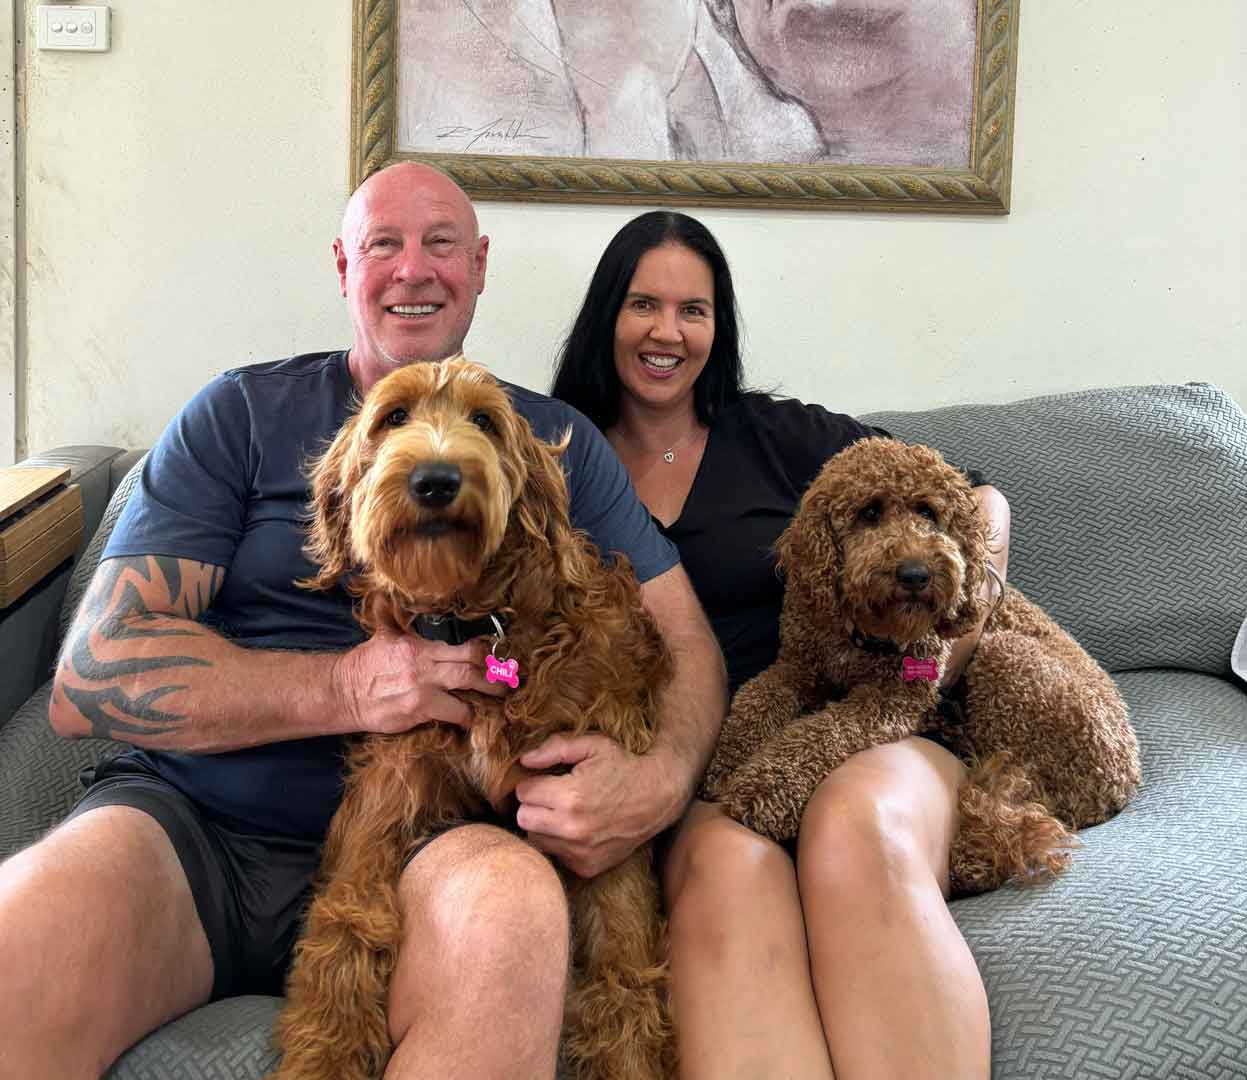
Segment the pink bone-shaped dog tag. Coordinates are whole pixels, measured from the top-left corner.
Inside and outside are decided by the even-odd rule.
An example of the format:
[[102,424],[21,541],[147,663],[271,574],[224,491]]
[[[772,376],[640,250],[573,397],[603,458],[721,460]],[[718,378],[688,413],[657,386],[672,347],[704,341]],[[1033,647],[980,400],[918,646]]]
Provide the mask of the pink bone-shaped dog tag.
[[905,655],[903,659],[903,679],[907,682],[922,679],[933,682],[938,680],[939,676],[938,664],[934,658],[916,659]]
[[486,677],[488,682],[502,682],[507,684],[513,689],[517,688],[519,682],[517,661],[513,658],[505,661],[499,661],[492,653],[487,656],[486,663],[487,672]]

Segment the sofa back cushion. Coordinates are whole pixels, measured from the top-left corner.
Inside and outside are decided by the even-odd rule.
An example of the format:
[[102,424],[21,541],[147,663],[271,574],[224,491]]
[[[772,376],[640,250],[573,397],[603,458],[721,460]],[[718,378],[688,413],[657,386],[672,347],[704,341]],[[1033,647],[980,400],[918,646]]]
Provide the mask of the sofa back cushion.
[[979,468],[1008,498],[1012,512],[1009,580],[1048,611],[1109,671],[1167,666],[1228,675],[1231,649],[1247,610],[1247,417],[1228,394],[1206,383],[1113,388],[1033,398],[1009,404],[952,406],[925,412],[882,412],[863,417],[906,441],[931,444],[958,465]]

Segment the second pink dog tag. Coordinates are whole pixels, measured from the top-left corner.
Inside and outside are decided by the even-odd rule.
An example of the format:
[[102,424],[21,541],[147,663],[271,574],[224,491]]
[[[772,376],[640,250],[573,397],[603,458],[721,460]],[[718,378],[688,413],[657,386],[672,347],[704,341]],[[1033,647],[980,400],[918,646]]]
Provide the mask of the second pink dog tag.
[[908,682],[920,679],[934,682],[938,680],[939,676],[938,664],[934,658],[917,659],[906,655],[903,659],[903,680]]
[[503,661],[499,661],[492,653],[487,656],[486,663],[487,672],[486,677],[488,682],[504,682],[513,689],[518,687],[519,680],[518,673],[518,663],[514,658]]

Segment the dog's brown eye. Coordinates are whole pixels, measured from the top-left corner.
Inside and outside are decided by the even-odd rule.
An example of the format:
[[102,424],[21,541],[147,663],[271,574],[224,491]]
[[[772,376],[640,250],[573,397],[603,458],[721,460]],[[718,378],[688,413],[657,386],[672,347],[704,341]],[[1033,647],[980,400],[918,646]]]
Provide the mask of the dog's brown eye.
[[384,422],[386,426],[393,427],[399,427],[405,424],[408,419],[408,411],[402,408],[396,408],[386,416]]
[[861,508],[858,515],[859,519],[863,522],[869,524],[877,524],[881,516],[881,507],[879,503],[874,502]]
[[487,434],[491,434],[495,432],[496,428],[492,419],[488,413],[482,411],[473,414],[470,418],[471,422],[483,432]]
[[914,509],[917,514],[928,519],[933,522],[938,522],[938,516],[936,512],[932,507],[925,503],[919,503]]

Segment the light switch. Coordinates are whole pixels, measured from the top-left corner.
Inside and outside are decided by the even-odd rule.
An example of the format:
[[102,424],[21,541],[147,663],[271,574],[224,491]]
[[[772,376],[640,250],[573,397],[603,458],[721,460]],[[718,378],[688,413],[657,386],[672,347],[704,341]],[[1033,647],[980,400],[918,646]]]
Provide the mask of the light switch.
[[38,4],[36,8],[36,46],[42,50],[107,51],[110,46],[109,36],[110,8],[106,5],[78,6]]

